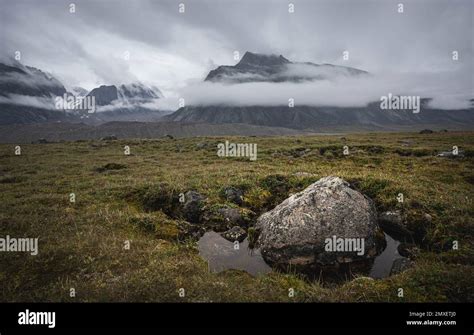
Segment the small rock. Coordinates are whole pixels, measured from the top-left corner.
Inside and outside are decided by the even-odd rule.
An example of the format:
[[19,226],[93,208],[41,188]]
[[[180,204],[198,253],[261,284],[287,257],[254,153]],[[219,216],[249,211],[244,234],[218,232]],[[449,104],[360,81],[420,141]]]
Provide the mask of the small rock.
[[420,131],[419,134],[432,134],[433,132],[433,130],[429,129],[424,129]]
[[431,222],[432,220],[432,216],[430,214],[426,213],[424,214],[424,218],[427,222]]
[[185,193],[185,201],[183,205],[183,212],[186,219],[191,222],[195,223],[199,222],[201,215],[202,211],[203,203],[206,198],[199,193],[194,191],[189,191]]
[[208,145],[208,144],[204,142],[200,142],[196,144],[197,149],[203,149],[207,147]]
[[243,201],[243,191],[234,187],[228,187],[224,189],[224,193],[226,197],[227,200],[234,203],[238,205],[242,205]]
[[203,227],[193,224],[190,223],[186,221],[178,221],[178,227],[179,231],[178,238],[180,240],[185,240],[185,239],[190,237],[195,239],[199,239],[206,231]]
[[95,169],[95,171],[99,172],[103,172],[113,170],[117,170],[126,169],[127,167],[126,165],[117,163],[108,163],[104,165]]
[[239,226],[235,226],[233,227],[227,231],[220,234],[224,237],[224,238],[232,242],[236,241],[241,242],[244,240],[247,235],[247,234],[244,229]]
[[311,152],[311,149],[307,148],[299,148],[301,149],[297,149],[293,151],[292,152],[292,156],[296,158],[297,157],[302,157],[306,155]]
[[456,153],[458,154],[454,154],[453,151],[447,151],[441,152],[436,156],[439,157],[444,157],[453,158],[460,157],[464,157],[464,151],[460,150]]
[[224,207],[219,209],[218,212],[220,214],[224,217],[226,224],[235,225],[239,225],[244,224],[244,220],[241,214],[239,209],[237,208]]

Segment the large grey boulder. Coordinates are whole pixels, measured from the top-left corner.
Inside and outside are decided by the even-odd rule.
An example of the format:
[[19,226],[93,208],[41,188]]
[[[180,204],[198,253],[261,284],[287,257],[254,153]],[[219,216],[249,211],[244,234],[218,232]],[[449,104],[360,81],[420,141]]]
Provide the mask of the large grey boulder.
[[[348,183],[340,178],[330,176],[321,179],[300,192],[288,198],[272,210],[261,215],[257,220],[256,228],[260,233],[257,243],[265,260],[273,265],[284,268],[292,267],[303,271],[324,266],[332,266],[359,260],[367,260],[376,256],[383,243],[384,238],[378,226],[375,207],[370,199],[350,187]],[[355,241],[359,241],[359,249],[355,251],[349,251],[351,246],[357,245]],[[337,242],[331,250],[329,240]],[[345,242],[343,248],[337,248],[341,241]]]

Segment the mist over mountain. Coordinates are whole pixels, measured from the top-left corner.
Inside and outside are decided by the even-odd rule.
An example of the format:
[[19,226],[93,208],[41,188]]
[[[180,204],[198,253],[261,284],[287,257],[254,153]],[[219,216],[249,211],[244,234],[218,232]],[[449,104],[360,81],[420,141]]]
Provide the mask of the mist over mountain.
[[[472,98],[473,51],[472,46],[472,0],[436,1],[428,6],[422,1],[410,3],[405,13],[398,13],[396,4],[386,1],[381,2],[365,1],[361,4],[353,1],[344,1],[344,7],[330,1],[323,2],[301,1],[293,13],[288,13],[288,2],[281,0],[262,0],[252,5],[252,11],[238,2],[222,3],[214,1],[201,5],[189,5],[186,13],[180,13],[173,2],[168,0],[154,2],[138,0],[136,7],[123,0],[116,0],[113,7],[101,1],[85,1],[77,13],[71,15],[68,9],[70,2],[58,0],[35,6],[26,0],[1,3],[5,13],[23,13],[19,15],[3,17],[2,53],[11,56],[18,50],[22,52],[23,62],[50,71],[68,88],[80,86],[89,91],[102,85],[119,85],[138,81],[159,87],[166,97],[155,102],[155,107],[167,105],[168,109],[176,109],[178,98],[184,98],[187,105],[275,106],[287,103],[288,98],[294,98],[296,105],[349,107],[366,105],[388,93],[420,96],[430,99],[434,109],[462,109],[469,106],[465,102]],[[237,51],[241,56],[240,60],[234,58]],[[460,56],[453,59],[453,51]],[[243,85],[229,87],[231,83]]]
[[296,82],[316,80],[332,79],[340,76],[344,76],[348,77],[352,76],[367,75],[368,72],[354,68],[334,65],[330,64],[316,64],[309,62],[292,62],[281,55],[269,55],[246,52],[237,65],[233,66],[220,66],[209,73],[204,81],[233,83],[254,82]]
[[50,97],[59,95],[63,95],[66,91],[65,87],[55,78],[49,74],[42,71],[36,68],[24,65],[18,62],[13,62],[9,64],[0,63],[0,96],[7,97],[11,95],[17,95],[41,97]]
[[54,96],[62,96],[67,93],[65,87],[54,77],[36,68],[27,66],[9,59],[8,63],[0,63],[0,124],[25,123],[30,123],[56,121],[74,122],[76,117],[63,111],[54,110]]
[[[0,64],[2,72],[0,102],[0,124],[25,123],[62,122],[97,124],[115,121],[131,121],[150,122],[165,121],[213,124],[240,124],[314,131],[347,127],[382,130],[411,125],[436,124],[458,127],[474,123],[472,101],[466,100],[457,108],[445,109],[438,107],[436,97],[426,96],[426,92],[436,92],[429,86],[416,81],[403,86],[404,78],[394,76],[391,81],[360,69],[328,64],[321,65],[309,62],[293,62],[282,56],[246,52],[242,59],[234,66],[219,66],[208,73],[203,82],[185,86],[180,93],[186,98],[186,106],[175,111],[167,112],[161,107],[166,100],[173,102],[173,98],[166,98],[158,88],[138,82],[116,85],[100,85],[86,94],[86,90],[81,88],[72,89],[72,93],[67,91],[62,83],[51,75],[38,69],[25,66],[17,62],[11,65]],[[402,86],[404,91],[422,96],[420,114],[409,110],[382,110],[377,100],[393,88],[395,93]],[[72,108],[62,110],[55,107],[54,99],[75,96],[76,100],[94,98],[96,106],[94,113],[84,110]],[[452,101],[447,101],[448,108],[453,105]]]
[[[447,105],[455,108],[440,107],[436,89],[429,87],[434,85],[412,76],[411,82],[402,76],[395,75],[390,78],[370,74],[366,71],[353,68],[326,64],[320,65],[309,62],[293,63],[282,55],[266,55],[247,52],[236,66],[219,66],[208,74],[204,82],[184,90],[183,95],[187,97],[188,105],[165,117],[169,121],[191,122],[221,124],[234,123],[324,131],[324,128],[345,127],[362,127],[372,129],[385,129],[410,125],[439,124],[458,126],[465,124],[474,124],[474,110],[468,96],[454,95]],[[406,108],[395,110],[381,109],[379,98],[392,92],[421,97],[418,114]],[[453,89],[458,89],[453,83]]]
[[89,91],[84,88],[80,87],[74,87],[71,89],[71,93],[78,97],[83,97],[87,95]]
[[141,83],[137,82],[136,83],[126,84],[128,85],[123,84],[119,86],[111,85],[102,85],[88,93],[87,96],[94,96],[98,106],[104,106],[112,104],[116,104],[131,105],[149,102],[155,99],[163,98],[163,95],[159,89],[155,87],[149,87]]
[[[89,93],[83,88],[77,87],[73,88],[72,92],[68,92],[63,84],[53,76],[37,68],[26,66],[18,62],[13,61],[8,64],[0,63],[0,124],[10,124],[56,122],[82,122],[96,124],[112,121],[157,121],[164,113],[153,106],[154,101],[164,97],[157,87],[150,87],[138,82],[116,86],[112,85],[108,86],[103,85],[94,89]],[[94,97],[97,107],[93,114],[88,111],[74,108],[82,99]],[[65,109],[57,108],[57,99],[64,101],[71,97],[76,97],[75,103]]]
[[167,113],[156,107],[156,101],[164,97],[160,90],[155,87],[145,85],[139,82],[114,86],[116,85],[102,85],[92,90],[88,93],[86,97],[94,97],[97,105],[95,114],[84,114],[83,118],[88,119],[89,123],[97,124],[114,121],[128,121],[155,122],[160,120],[163,115]]
[[[385,1],[344,2],[343,7],[331,1],[322,2],[302,1],[293,13],[288,11],[288,2],[281,0],[261,0],[252,5],[252,10],[238,2],[186,4],[186,11],[181,13],[172,1],[138,1],[135,7],[125,0],[115,0],[113,6],[101,1],[84,1],[73,14],[69,11],[70,1],[57,0],[33,6],[28,0],[2,1],[2,12],[22,15],[3,15],[0,60],[5,66],[0,89],[0,123],[63,122],[82,122],[94,125],[110,121],[156,121],[165,120],[219,124],[223,122],[325,130],[323,125],[343,124],[349,127],[391,129],[409,124],[471,125],[473,90],[472,1],[464,0],[452,2],[436,1],[428,7],[423,1],[410,3],[404,13],[399,13],[396,4]],[[389,94],[417,97],[426,101],[418,114],[405,110],[378,109],[380,98]],[[81,110],[57,110],[51,97],[64,95],[79,98],[95,97],[97,106],[94,114]],[[8,62],[4,58],[13,57],[39,70]]]

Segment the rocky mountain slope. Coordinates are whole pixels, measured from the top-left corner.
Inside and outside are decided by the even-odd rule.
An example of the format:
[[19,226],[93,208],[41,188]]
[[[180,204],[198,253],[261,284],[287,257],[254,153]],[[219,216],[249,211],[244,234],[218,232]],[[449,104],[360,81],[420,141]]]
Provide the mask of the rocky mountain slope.
[[360,70],[355,68],[340,66],[329,64],[317,64],[309,62],[292,62],[281,55],[268,55],[246,52],[237,65],[233,66],[220,66],[208,74],[205,81],[234,83],[251,82],[299,82],[307,80],[321,80],[343,75],[344,76],[350,76],[369,75],[366,71]]
[[123,84],[119,86],[111,85],[110,86],[102,85],[88,93],[87,96],[94,96],[98,106],[106,106],[115,103],[133,105],[139,103],[149,102],[155,99],[163,98],[163,95],[159,89],[154,87],[149,87],[141,83],[133,83],[127,85]]
[[10,64],[0,63],[0,124],[25,123],[47,122],[54,121],[64,121],[73,122],[77,119],[74,115],[70,115],[66,112],[54,109],[54,104],[53,97],[66,95],[66,89],[56,78],[36,68],[25,66],[18,62],[12,61]]
[[174,113],[163,117],[169,121],[194,122],[207,123],[243,123],[263,126],[292,128],[297,129],[309,129],[317,131],[322,131],[336,127],[352,127],[356,129],[362,127],[368,129],[397,129],[404,126],[436,124],[441,126],[450,127],[463,126],[467,124],[474,125],[474,114],[473,109],[448,111],[432,109],[422,106],[420,113],[416,114],[409,110],[380,110],[378,103],[373,103],[365,107],[344,108],[338,107],[326,107],[296,106],[292,108],[285,106],[193,106],[183,107]]

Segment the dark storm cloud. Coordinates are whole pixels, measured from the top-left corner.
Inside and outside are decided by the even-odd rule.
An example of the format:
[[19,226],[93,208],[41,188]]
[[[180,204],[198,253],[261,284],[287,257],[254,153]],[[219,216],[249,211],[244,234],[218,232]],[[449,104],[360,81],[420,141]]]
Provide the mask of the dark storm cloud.
[[[360,68],[379,75],[376,82],[367,83],[366,90],[373,90],[380,86],[389,88],[393,82],[420,91],[423,80],[439,80],[433,91],[465,96],[472,94],[473,53],[472,38],[473,1],[430,1],[426,0],[408,1],[337,0],[333,1],[285,1],[215,0],[193,1],[105,0],[101,1],[83,0],[70,1],[56,0],[37,1],[29,0],[1,0],[3,33],[1,37],[2,54],[12,56],[16,50],[22,52],[22,62],[51,72],[69,86],[84,86],[89,89],[100,84],[117,84],[139,80],[160,87],[172,100],[183,94],[196,98],[209,95],[198,84],[210,69],[221,64],[234,65],[233,51],[282,54],[291,60],[338,64]],[[284,88],[306,92],[306,87],[290,85]],[[180,2],[186,4],[185,14],[177,12]],[[397,13],[397,5],[402,1],[404,5],[404,14]],[[459,61],[452,61],[452,50],[459,51]],[[71,2],[77,6],[74,15],[68,11]],[[290,2],[295,5],[295,12],[290,14],[287,7]],[[253,97],[242,94],[242,101],[253,101]],[[343,51],[349,51],[349,60],[342,59]],[[266,84],[255,88],[270,92]],[[231,94],[224,89],[222,94]]]

